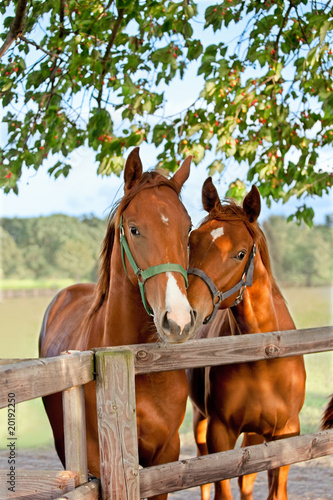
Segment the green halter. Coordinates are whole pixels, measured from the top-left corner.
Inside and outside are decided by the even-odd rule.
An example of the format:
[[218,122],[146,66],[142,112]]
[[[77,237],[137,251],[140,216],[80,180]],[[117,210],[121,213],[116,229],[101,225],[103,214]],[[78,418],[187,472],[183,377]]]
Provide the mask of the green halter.
[[120,229],[120,239],[122,260],[126,274],[129,277],[126,267],[125,258],[125,252],[133,270],[137,277],[142,300],[145,309],[149,315],[153,316],[153,311],[149,307],[145,298],[144,285],[146,280],[158,274],[166,272],[176,272],[180,273],[184,278],[186,287],[187,289],[188,283],[187,272],[181,265],[177,264],[168,263],[150,267],[145,270],[141,270],[137,265],[130,250],[125,234],[123,224],[123,216],[121,216],[119,227]]

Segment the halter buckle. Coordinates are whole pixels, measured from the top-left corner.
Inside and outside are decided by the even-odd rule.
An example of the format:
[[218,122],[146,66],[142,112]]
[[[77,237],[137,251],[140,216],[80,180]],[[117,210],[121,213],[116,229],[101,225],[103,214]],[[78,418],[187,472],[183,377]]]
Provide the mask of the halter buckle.
[[231,307],[236,306],[241,302],[242,302],[244,293],[246,288],[246,286],[245,282],[239,291],[239,292],[234,302]]
[[143,274],[143,270],[139,269],[138,269],[136,273],[137,278],[140,283],[144,284],[146,280],[144,279]]
[[121,216],[119,226],[118,225],[120,232],[119,230],[120,238],[120,239],[125,236],[125,233],[123,223],[123,216]]

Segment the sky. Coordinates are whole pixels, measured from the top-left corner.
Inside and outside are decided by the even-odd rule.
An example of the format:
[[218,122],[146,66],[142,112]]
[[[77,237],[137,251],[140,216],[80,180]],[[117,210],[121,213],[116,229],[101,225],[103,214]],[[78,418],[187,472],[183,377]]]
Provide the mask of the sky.
[[[123,177],[101,177],[96,174],[98,165],[95,161],[93,152],[86,147],[82,147],[73,153],[69,159],[72,169],[67,178],[60,177],[56,180],[47,174],[47,170],[52,164],[49,159],[37,172],[33,169],[24,170],[19,186],[19,196],[12,193],[6,195],[0,190],[0,215],[6,217],[26,217],[45,216],[56,213],[63,213],[75,216],[92,214],[98,217],[103,218],[107,216],[114,202],[123,195]],[[167,103],[164,111],[166,115],[175,113],[192,104],[203,85],[203,76],[196,76],[196,69],[193,65],[189,69],[184,80],[177,80],[166,91]],[[192,165],[190,177],[184,186],[182,193],[182,199],[195,225],[205,216],[201,206],[201,187],[208,174],[206,168],[215,159],[211,151],[207,158],[198,166]],[[220,178],[218,174],[213,177],[220,196],[224,196],[230,182],[234,181],[237,177],[244,178],[244,170],[235,162],[231,162]],[[307,198],[306,203],[315,209],[315,223],[323,223],[326,215],[333,211],[333,196],[331,191],[330,195],[326,195],[322,198]],[[263,202],[260,220],[264,220],[271,214],[289,215],[299,206],[303,204],[303,200],[291,199],[287,204],[275,203],[269,208]],[[155,165],[158,152],[153,145],[143,144],[140,149],[140,154],[145,171]],[[6,128],[0,125],[0,141],[1,145],[6,143]],[[331,151],[326,151],[320,162],[328,164],[333,155]],[[205,9],[208,2],[200,1],[200,9]],[[204,32],[205,37],[210,35]],[[232,33],[233,39],[236,33]]]

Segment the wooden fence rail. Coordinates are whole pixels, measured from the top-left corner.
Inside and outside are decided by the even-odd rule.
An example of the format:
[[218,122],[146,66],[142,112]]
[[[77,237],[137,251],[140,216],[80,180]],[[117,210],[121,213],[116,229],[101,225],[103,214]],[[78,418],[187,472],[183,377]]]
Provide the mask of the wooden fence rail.
[[181,490],[223,479],[228,479],[246,474],[267,470],[328,455],[333,453],[333,429],[322,432],[284,439],[263,444],[246,447],[195,458],[147,468],[140,470],[140,498],[144,498],[159,494]]
[[[326,327],[265,333],[251,334],[210,339],[193,340],[182,344],[171,344],[159,343],[132,345],[122,347],[133,352],[134,358],[135,375],[164,371],[169,371],[173,370],[253,361],[328,351],[333,350],[333,326]],[[92,349],[96,352],[116,349],[111,347]]]
[[2,364],[0,360],[0,384],[1,388],[0,397],[0,409],[6,407],[8,403],[7,398],[7,394],[11,392],[15,393],[16,397],[16,403],[18,403],[65,390],[75,386],[81,385],[94,380],[94,356],[91,351],[83,352],[48,358],[43,358],[17,362]]

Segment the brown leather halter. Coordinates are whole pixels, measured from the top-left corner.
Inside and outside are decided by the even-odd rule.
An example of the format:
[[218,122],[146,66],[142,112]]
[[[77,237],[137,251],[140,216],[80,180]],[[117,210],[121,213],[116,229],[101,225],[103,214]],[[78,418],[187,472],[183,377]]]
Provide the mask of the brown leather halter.
[[203,280],[207,286],[211,294],[213,302],[213,311],[203,322],[203,324],[207,324],[213,320],[217,312],[222,301],[223,301],[238,291],[240,291],[231,307],[238,305],[242,301],[244,292],[246,288],[252,286],[254,265],[254,258],[257,251],[255,243],[254,243],[241,279],[237,284],[230,289],[224,292],[218,290],[211,278],[203,271],[197,268],[189,268],[186,274],[191,274],[197,276]]

